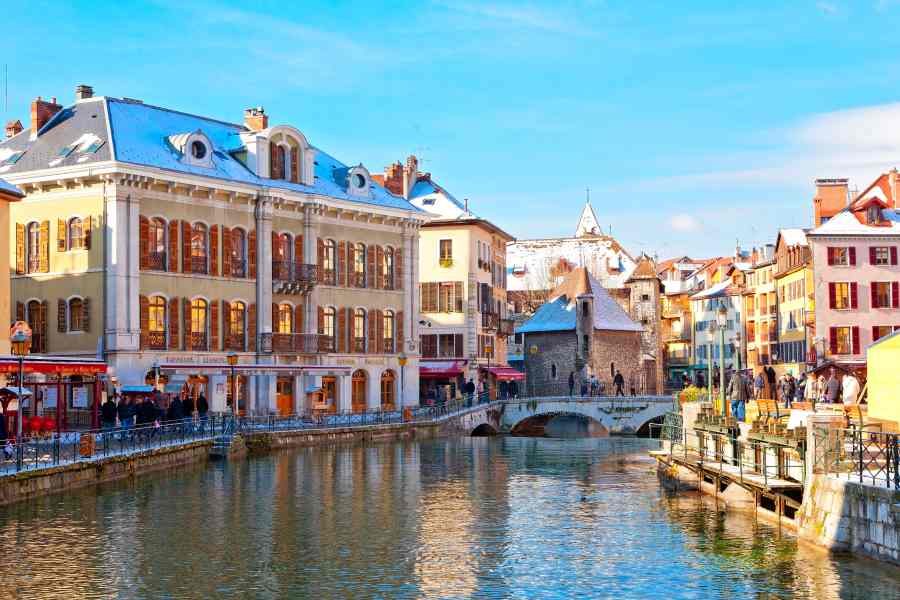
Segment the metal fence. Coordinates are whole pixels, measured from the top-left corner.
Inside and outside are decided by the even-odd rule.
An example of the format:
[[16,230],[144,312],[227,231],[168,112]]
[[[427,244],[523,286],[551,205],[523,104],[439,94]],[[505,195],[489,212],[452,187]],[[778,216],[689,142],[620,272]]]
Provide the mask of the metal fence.
[[869,431],[859,428],[839,429],[817,428],[813,431],[814,449],[814,472],[864,484],[900,490],[900,434]]

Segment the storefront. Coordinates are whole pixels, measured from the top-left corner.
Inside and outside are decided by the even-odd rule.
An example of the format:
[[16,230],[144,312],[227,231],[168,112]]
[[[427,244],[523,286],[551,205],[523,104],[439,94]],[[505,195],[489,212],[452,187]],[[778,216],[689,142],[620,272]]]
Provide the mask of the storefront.
[[521,395],[524,391],[523,383],[525,379],[525,374],[511,367],[507,366],[493,366],[489,367],[481,367],[482,380],[487,380],[491,399],[495,400],[499,398],[504,399],[514,396]]
[[438,361],[423,361],[419,361],[420,395],[420,404],[432,404],[437,401],[448,401],[456,398],[463,393],[465,367],[468,361],[462,360]]

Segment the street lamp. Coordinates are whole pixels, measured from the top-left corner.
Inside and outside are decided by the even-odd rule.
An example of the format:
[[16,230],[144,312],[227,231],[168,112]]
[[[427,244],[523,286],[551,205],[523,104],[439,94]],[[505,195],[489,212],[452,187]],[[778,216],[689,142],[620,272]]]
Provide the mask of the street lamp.
[[239,358],[237,352],[228,352],[226,359],[230,367],[231,377],[232,407],[233,416],[238,416],[238,387],[235,372],[235,368],[238,363]]
[[727,406],[725,400],[725,332],[728,322],[727,315],[727,310],[723,304],[719,308],[716,314],[716,319],[720,335],[720,357],[719,380],[719,397],[721,404],[722,415],[726,417],[728,416]]
[[31,345],[31,337],[24,328],[17,328],[10,337],[11,347],[12,353],[18,357],[19,367],[18,371],[17,408],[17,430],[16,437],[18,446],[22,436],[23,428],[22,418],[23,406],[24,360],[26,355],[29,353]]
[[405,406],[404,398],[405,392],[405,367],[408,362],[408,356],[402,351],[398,357],[398,361],[400,368],[400,382],[401,388],[399,398],[400,401],[399,404],[401,408]]

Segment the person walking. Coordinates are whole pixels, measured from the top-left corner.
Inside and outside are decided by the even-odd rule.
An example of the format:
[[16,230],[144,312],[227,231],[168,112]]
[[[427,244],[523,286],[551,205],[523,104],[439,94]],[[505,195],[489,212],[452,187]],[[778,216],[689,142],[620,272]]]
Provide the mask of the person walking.
[[754,381],[755,393],[755,398],[758,400],[764,397],[765,387],[765,381],[764,370],[760,369],[756,376]]
[[126,396],[119,401],[117,408],[117,414],[121,427],[125,429],[131,429],[134,425],[135,412],[135,407],[132,403],[132,400],[127,396]]
[[825,394],[826,402],[833,404],[840,403],[840,398],[841,386],[836,374],[834,367],[829,370],[829,377],[825,384]]
[[574,396],[575,380],[575,376],[574,371],[571,371],[568,379],[569,393],[569,397]]
[[103,430],[110,430],[115,428],[117,415],[117,407],[112,395],[108,395],[106,400],[101,407],[101,424]]
[[615,388],[615,396],[624,396],[624,385],[625,383],[624,378],[619,370],[616,371],[613,381]]
[[745,420],[745,414],[746,402],[751,396],[751,387],[748,379],[743,372],[735,372],[732,376],[727,389],[727,393],[731,401],[731,413],[734,418],[741,422]]
[[476,387],[474,382],[471,377],[465,385],[465,394],[470,398],[475,395]]
[[826,403],[826,380],[824,375],[820,375],[817,380],[816,385],[816,393],[817,401],[821,403]]
[[193,417],[195,406],[194,400],[191,395],[188,395],[182,403],[183,420],[189,431],[192,431],[193,427]]
[[516,380],[511,380],[508,385],[508,393],[510,398],[514,399],[518,398],[518,389]]
[[177,422],[183,420],[183,404],[180,397],[176,396],[170,404],[167,412],[166,419],[171,422]]
[[598,378],[597,378],[596,374],[592,374],[590,381],[590,395],[595,396],[598,394],[599,384]]
[[858,398],[860,391],[860,385],[858,379],[851,373],[847,373],[842,380],[842,391],[843,403],[846,405],[853,405],[858,403]]
[[774,369],[770,365],[763,368],[766,376],[767,389],[769,396],[767,396],[773,400],[777,400],[776,378],[776,374]]

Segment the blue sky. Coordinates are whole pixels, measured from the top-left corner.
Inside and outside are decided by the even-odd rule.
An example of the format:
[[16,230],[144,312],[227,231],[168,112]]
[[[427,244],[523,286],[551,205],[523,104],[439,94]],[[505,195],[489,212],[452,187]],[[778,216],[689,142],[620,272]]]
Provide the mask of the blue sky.
[[849,176],[861,190],[879,173],[900,162],[900,36],[896,35],[900,1],[775,3],[558,1],[545,3],[442,1],[391,2],[186,2],[162,0],[139,2],[44,2],[32,0],[4,5],[4,58],[9,70],[9,106],[3,117],[27,120],[30,100],[39,95],[71,101],[76,83],[92,84],[98,94],[121,96],[237,122],[246,106],[264,105],[274,123],[293,123],[316,145],[349,163],[361,162],[374,172],[414,151],[424,160],[422,165],[459,198],[468,197],[477,212],[522,239],[572,234],[588,187],[599,219],[632,252],[701,256],[731,253],[737,239],[743,247],[773,241],[778,227],[809,224],[814,177]]

